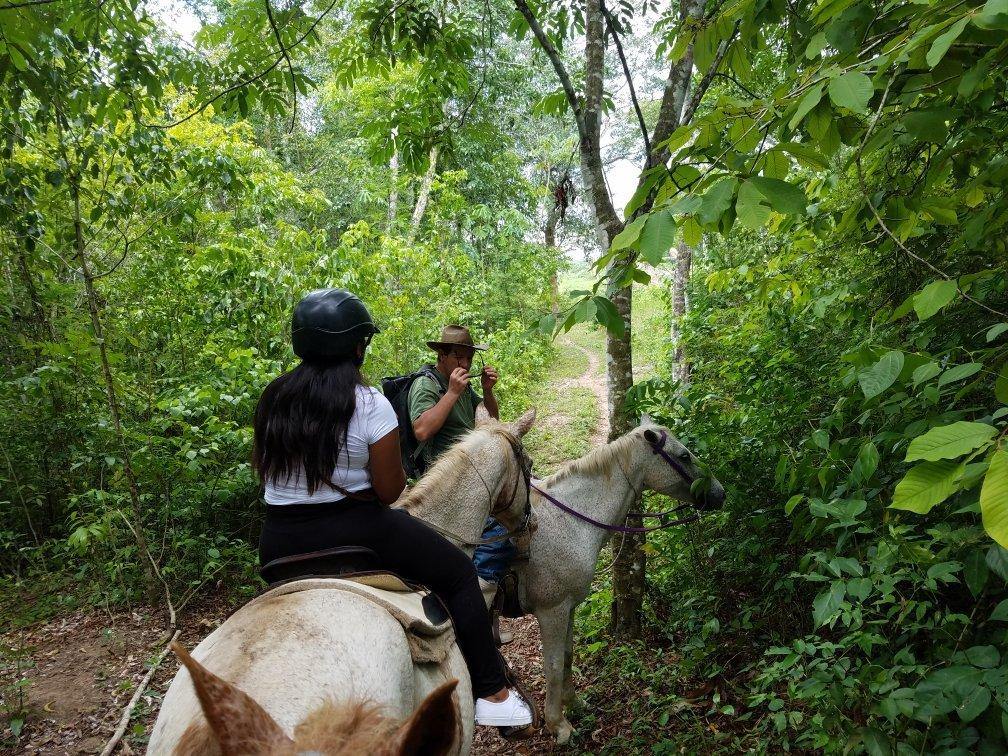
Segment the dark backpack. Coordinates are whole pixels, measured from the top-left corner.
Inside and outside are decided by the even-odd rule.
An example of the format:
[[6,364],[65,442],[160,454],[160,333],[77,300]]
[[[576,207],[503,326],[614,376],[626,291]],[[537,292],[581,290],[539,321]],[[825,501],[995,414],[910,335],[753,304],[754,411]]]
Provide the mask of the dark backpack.
[[428,364],[411,374],[384,378],[381,382],[382,392],[389,401],[395,411],[399,424],[402,464],[408,478],[417,479],[426,471],[426,463],[419,451],[419,443],[415,436],[409,410],[409,394],[414,381],[423,376],[431,377],[443,391],[442,382],[433,366]]

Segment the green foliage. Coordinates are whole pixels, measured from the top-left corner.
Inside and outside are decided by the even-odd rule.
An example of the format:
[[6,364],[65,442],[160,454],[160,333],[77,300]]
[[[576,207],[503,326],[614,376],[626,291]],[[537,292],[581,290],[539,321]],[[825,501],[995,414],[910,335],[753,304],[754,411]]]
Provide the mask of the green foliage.
[[[368,303],[381,328],[363,368],[370,381],[413,370],[433,356],[423,343],[449,322],[467,323],[492,347],[487,360],[499,368],[502,412],[508,417],[527,407],[553,349],[530,329],[548,306],[559,254],[531,242],[538,190],[524,173],[516,149],[501,149],[510,127],[493,100],[529,90],[508,91],[517,74],[506,72],[485,80],[485,99],[447,84],[415,54],[399,53],[400,64],[347,73],[338,51],[353,45],[362,17],[319,28],[317,22],[333,8],[272,7],[279,34],[292,59],[293,79],[261,4],[226,3],[196,37],[196,53],[164,40],[142,8],[120,3],[96,7],[68,2],[1,10],[0,93],[6,148],[0,180],[0,252],[5,264],[0,415],[7,430],[0,444],[0,568],[13,590],[48,573],[66,573],[77,599],[114,602],[142,598],[150,587],[138,526],[179,608],[212,585],[246,595],[258,589],[254,557],[261,513],[260,489],[249,464],[252,410],[265,384],[297,362],[288,346],[290,309],[306,290],[328,286],[350,287]],[[411,172],[410,143],[452,145],[434,176],[424,216],[413,220],[412,196],[423,178]],[[401,217],[387,218],[391,181],[381,128],[399,128]],[[288,126],[294,96],[320,80],[319,108],[310,131]],[[463,58],[464,19],[454,19],[454,42],[433,27],[427,44],[448,45]],[[469,106],[465,126],[444,120],[463,93]],[[399,110],[382,99],[406,81]],[[120,414],[121,430],[112,417],[110,391]],[[472,171],[457,161],[472,155]]]

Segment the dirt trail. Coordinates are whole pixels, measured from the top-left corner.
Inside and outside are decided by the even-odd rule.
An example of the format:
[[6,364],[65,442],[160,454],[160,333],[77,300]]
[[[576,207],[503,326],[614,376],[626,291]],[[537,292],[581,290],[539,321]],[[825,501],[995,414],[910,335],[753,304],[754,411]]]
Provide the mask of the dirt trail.
[[[509,663],[535,695],[541,714],[544,701],[545,685],[542,667],[541,643],[537,621],[533,616],[513,620],[503,619],[502,626],[513,634],[515,640],[502,649]],[[555,390],[559,392],[573,388],[586,388],[595,395],[598,412],[598,420],[589,440],[592,448],[605,444],[608,438],[609,428],[607,388],[599,356],[592,350],[586,348],[565,337],[560,342],[562,346],[573,348],[587,357],[588,366],[580,377],[559,380],[554,383]],[[473,756],[486,756],[490,754],[532,754],[569,752],[568,747],[558,747],[550,734],[542,727],[531,738],[520,741],[504,741],[493,728],[478,728],[472,752]]]
[[585,355],[588,361],[588,365],[584,373],[576,379],[565,379],[556,383],[556,391],[572,388],[584,388],[589,390],[595,395],[598,412],[598,421],[595,428],[590,437],[590,446],[594,448],[607,442],[609,430],[608,396],[605,376],[601,368],[601,360],[595,352],[572,341],[569,337],[565,337],[561,343],[574,349]]

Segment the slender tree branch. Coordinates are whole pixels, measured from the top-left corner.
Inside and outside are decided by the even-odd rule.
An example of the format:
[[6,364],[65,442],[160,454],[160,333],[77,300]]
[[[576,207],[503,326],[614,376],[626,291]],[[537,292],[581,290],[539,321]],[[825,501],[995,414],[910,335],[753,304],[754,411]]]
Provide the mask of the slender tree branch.
[[123,713],[116,731],[106,744],[99,756],[111,756],[117,746],[125,734],[133,711],[142,695],[150,683],[156,671],[164,659],[172,644],[176,642],[182,630],[176,630],[168,643],[159,654],[138,686]]
[[737,19],[731,33],[728,38],[721,41],[710,66],[698,84],[683,112],[680,123],[690,123],[703,97],[710,86],[726,54],[728,49],[738,32],[742,19]]
[[[254,75],[248,77],[228,87],[202,103],[198,108],[182,118],[168,124],[151,124],[155,127],[165,129],[172,128],[186,122],[206,110],[210,105],[231,93],[239,89],[262,79],[279,65],[283,61],[285,56],[281,55],[269,67]],[[313,32],[316,27],[334,8],[339,0],[332,0],[326,8],[313,22],[306,32],[297,39],[290,49],[297,47]]]
[[722,78],[728,80],[740,89],[751,98],[754,100],[760,99],[760,96],[755,93],[743,84],[735,77],[727,73],[718,71],[714,74],[716,78]]
[[[651,155],[651,145],[648,130],[639,104],[630,70],[627,61],[619,34],[616,28],[615,20],[607,8],[604,2],[601,2],[601,9],[606,19],[608,31],[614,42],[624,73],[625,78],[627,82],[632,103],[638,119],[645,146],[645,154],[649,163]],[[645,168],[651,167],[648,163]]]
[[538,43],[549,59],[560,81],[575,118],[579,135],[583,141],[586,137],[586,132],[582,108],[569,74],[561,61],[558,51],[545,33],[541,25],[527,4],[526,0],[514,0],[515,6],[529,25]]
[[294,69],[286,47],[285,47],[278,29],[275,20],[269,0],[264,0],[268,20],[282,55],[287,65],[289,71],[292,96],[292,112],[289,133],[293,132],[296,121],[297,111],[297,91],[295,79]]
[[1008,320],[1008,313],[1002,312],[986,305],[968,294],[960,287],[957,279],[943,271],[929,261],[910,250],[888,227],[872,201],[865,182],[862,165],[862,153],[869,138],[880,118],[887,100],[892,80],[890,79],[884,91],[878,107],[855,155],[855,162],[859,185],[866,203],[880,228],[900,250],[946,280],[952,281],[961,296],[984,310],[1001,318]]
[[28,0],[27,2],[15,3],[0,6],[0,11],[9,10],[33,6],[44,5],[60,1],[58,0]]

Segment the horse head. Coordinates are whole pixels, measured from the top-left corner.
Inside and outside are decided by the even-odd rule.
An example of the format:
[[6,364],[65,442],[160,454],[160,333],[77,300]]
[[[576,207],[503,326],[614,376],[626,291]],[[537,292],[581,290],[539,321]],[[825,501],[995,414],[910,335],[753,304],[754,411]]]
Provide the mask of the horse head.
[[693,504],[698,510],[705,511],[720,508],[724,503],[726,494],[723,486],[706,468],[700,460],[667,428],[653,423],[646,416],[642,426],[634,433],[640,436],[642,444],[648,447],[639,451],[643,458],[644,485],[649,489],[669,496],[674,499]]
[[512,423],[504,423],[491,417],[481,402],[476,411],[476,429],[494,431],[499,438],[499,448],[508,461],[510,481],[503,486],[489,513],[515,535],[518,547],[523,548],[522,540],[528,538],[535,531],[536,523],[530,500],[530,492],[532,460],[525,450],[521,440],[533,425],[536,415],[535,407],[529,410]]
[[277,722],[248,694],[209,671],[198,662],[178,643],[172,643],[172,649],[189,672],[208,725],[193,725],[186,731],[175,752],[183,756],[196,756],[219,752],[225,756],[256,754],[260,756],[292,756],[309,753],[321,756],[349,756],[363,753],[397,756],[420,754],[451,754],[459,732],[457,712],[453,696],[458,680],[447,681],[427,696],[413,714],[401,723],[387,716],[373,702],[324,703],[296,726],[293,738],[287,735]]

